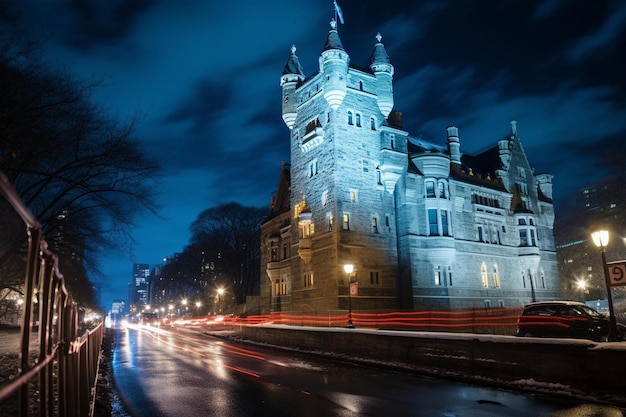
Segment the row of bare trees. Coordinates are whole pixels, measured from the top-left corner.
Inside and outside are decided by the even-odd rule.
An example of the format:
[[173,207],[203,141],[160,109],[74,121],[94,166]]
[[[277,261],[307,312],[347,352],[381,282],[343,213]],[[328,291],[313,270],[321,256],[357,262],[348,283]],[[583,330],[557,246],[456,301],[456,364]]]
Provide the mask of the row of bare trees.
[[[133,221],[146,212],[157,214],[155,198],[160,172],[159,164],[142,151],[135,131],[137,119],[120,122],[94,103],[91,96],[98,83],[87,83],[45,62],[38,52],[39,43],[32,43],[14,29],[16,5],[13,1],[2,1],[0,19],[0,169],[18,192],[29,209],[42,225],[45,239],[58,255],[67,286],[79,303],[91,307],[98,307],[89,273],[98,278],[98,258],[104,251],[131,249]],[[22,227],[4,216],[5,210],[1,207],[3,219],[0,229],[0,286],[0,297],[20,292],[23,279],[22,257],[19,251],[24,242],[25,232]]]
[[153,292],[157,303],[169,303],[182,298],[202,300],[205,310],[209,309],[213,302],[218,288],[223,288],[229,304],[243,304],[246,300],[246,296],[254,294],[258,289],[260,265],[260,227],[267,215],[267,209],[243,206],[234,202],[203,210],[190,227],[191,233],[190,242],[181,253],[164,265],[154,282]]

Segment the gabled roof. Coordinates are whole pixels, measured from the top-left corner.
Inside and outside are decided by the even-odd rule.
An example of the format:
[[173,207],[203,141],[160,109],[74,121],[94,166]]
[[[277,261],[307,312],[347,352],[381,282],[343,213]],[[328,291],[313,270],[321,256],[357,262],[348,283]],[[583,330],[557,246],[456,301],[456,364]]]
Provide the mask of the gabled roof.
[[270,211],[266,220],[266,221],[290,211],[290,164],[283,161],[282,166],[281,173],[277,190],[271,201]]

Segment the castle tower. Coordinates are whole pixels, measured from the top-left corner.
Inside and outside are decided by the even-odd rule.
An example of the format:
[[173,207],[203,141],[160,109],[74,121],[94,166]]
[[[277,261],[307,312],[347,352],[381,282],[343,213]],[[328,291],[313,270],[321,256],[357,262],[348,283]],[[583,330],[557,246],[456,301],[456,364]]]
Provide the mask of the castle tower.
[[331,28],[328,35],[324,49],[319,59],[319,63],[320,73],[324,74],[326,81],[324,87],[324,97],[333,110],[336,110],[341,104],[346,94],[346,90],[348,71],[349,57],[344,49],[338,34],[336,21],[333,19],[330,24]]
[[305,78],[302,68],[296,55],[296,48],[294,44],[291,49],[291,53],[288,59],[280,79],[280,83],[283,92],[282,109],[282,116],[285,123],[289,129],[292,129],[294,123],[297,115],[297,101],[295,95],[295,91],[299,83],[303,81]]
[[[396,180],[406,165],[406,156],[403,133],[386,125],[385,120],[393,105],[391,86],[392,67],[381,43],[376,45],[372,60],[372,71],[350,67],[350,59],[341,42],[335,20],[331,21],[325,45],[319,56],[319,72],[307,78],[302,73],[293,49],[280,81],[283,91],[283,118],[290,129],[291,143],[291,225],[282,229],[281,238],[286,248],[283,254],[290,268],[281,269],[280,276],[289,276],[290,297],[281,296],[281,307],[297,310],[321,308],[328,310],[342,310],[348,307],[348,281],[342,265],[350,262],[357,272],[354,278],[364,287],[353,305],[355,309],[391,309],[397,307],[395,216],[393,212],[393,185],[385,192],[390,163],[397,168]],[[390,152],[397,156],[381,156],[381,147],[394,133],[398,136],[396,148]]]
[[394,72],[394,68],[391,64],[388,56],[383,44],[381,43],[382,37],[379,32],[376,37],[377,41],[370,59],[370,67],[377,79],[377,100],[379,108],[384,117],[388,117],[394,105],[392,81]]

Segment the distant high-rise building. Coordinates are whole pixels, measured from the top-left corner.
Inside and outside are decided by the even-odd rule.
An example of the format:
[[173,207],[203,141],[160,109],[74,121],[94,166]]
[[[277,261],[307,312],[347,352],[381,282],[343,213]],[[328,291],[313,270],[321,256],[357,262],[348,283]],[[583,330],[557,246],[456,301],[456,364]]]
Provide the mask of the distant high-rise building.
[[133,282],[134,286],[133,291],[133,297],[132,304],[149,304],[149,282],[150,270],[148,264],[133,264]]
[[[272,200],[271,214],[262,229],[262,296],[269,297],[271,311],[324,312],[347,308],[352,297],[352,308],[364,310],[451,308],[517,307],[534,300],[559,298],[560,292],[553,232],[552,175],[535,173],[523,148],[515,121],[508,133],[487,150],[476,155],[462,154],[458,127],[447,127],[445,146],[414,137],[402,129],[402,113],[392,111],[396,92],[392,86],[394,69],[378,34],[368,67],[354,66],[342,44],[333,20],[319,61],[319,72],[306,77],[293,47],[279,82],[282,88],[282,117],[289,130],[291,165],[283,164],[278,193]],[[345,264],[353,264],[355,273],[349,276],[344,270]]]

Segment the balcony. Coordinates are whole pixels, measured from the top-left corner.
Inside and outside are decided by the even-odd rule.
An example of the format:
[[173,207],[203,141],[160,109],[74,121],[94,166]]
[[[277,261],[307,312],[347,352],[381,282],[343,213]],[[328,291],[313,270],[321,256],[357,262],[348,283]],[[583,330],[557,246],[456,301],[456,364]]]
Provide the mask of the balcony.
[[299,240],[299,244],[298,253],[302,260],[308,263],[309,262],[311,261],[312,253],[312,239],[310,238],[302,238]]
[[320,145],[324,140],[324,132],[322,127],[315,127],[309,132],[304,135],[302,142],[301,148],[302,152],[307,152],[312,149]]

